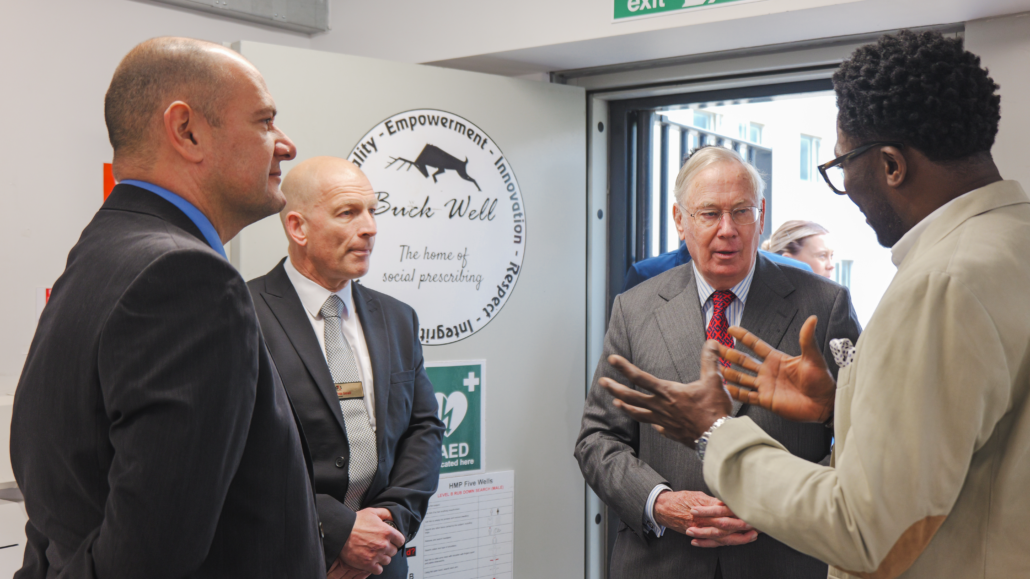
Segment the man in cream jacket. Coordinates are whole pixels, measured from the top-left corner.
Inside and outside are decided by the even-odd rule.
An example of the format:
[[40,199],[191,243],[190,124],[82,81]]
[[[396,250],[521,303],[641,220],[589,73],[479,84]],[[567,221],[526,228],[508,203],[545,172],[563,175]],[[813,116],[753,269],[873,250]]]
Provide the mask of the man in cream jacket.
[[[1001,113],[997,86],[959,39],[945,39],[940,34],[902,32],[861,48],[833,76],[839,105],[837,158],[820,169],[833,191],[847,195],[862,210],[882,245],[891,247],[898,272],[857,344],[837,342],[834,354],[841,368],[836,387],[812,338],[815,320],[810,319],[800,334],[803,355],[788,358],[738,327],[729,331],[765,361],[760,362],[710,342],[705,345],[701,380],[687,385],[657,380],[619,358],[611,362],[646,394],[608,380],[603,383],[630,415],[702,453],[705,482],[743,520],[791,547],[830,563],[830,577],[985,578],[1030,577],[1030,237],[1030,199],[1016,181],[1003,181],[990,155]],[[826,423],[834,429],[836,442],[830,467],[799,461],[746,417],[730,418],[730,395],[794,420]],[[717,362],[717,353],[750,372],[726,369],[723,389]],[[703,538],[705,529],[687,530]]]

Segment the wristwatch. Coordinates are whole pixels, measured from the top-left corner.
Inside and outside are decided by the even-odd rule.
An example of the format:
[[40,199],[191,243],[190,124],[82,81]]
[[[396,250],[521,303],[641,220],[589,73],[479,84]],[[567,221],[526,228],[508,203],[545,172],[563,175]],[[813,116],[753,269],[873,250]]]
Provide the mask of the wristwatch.
[[708,430],[695,440],[696,449],[701,460],[703,461],[706,449],[712,433],[719,427],[727,421],[734,417],[728,415],[720,418],[715,421]]

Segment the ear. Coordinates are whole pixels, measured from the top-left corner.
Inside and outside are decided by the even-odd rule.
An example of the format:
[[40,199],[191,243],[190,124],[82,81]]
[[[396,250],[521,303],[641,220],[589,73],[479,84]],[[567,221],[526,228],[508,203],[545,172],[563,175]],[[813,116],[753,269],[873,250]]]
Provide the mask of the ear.
[[291,242],[302,247],[307,245],[307,224],[304,216],[296,211],[289,211],[283,221],[285,231]]
[[765,207],[766,201],[763,195],[761,199],[760,206],[761,210],[760,211],[759,220],[758,235],[761,236],[764,231],[765,215]]
[[177,153],[189,162],[198,163],[204,159],[204,146],[208,142],[209,126],[205,120],[187,104],[181,101],[175,101],[168,106],[163,115],[163,129],[166,140]]
[[673,220],[680,240],[685,240],[685,232],[683,220],[685,219],[685,215],[682,210],[678,202],[674,202],[673,207]]
[[907,176],[907,161],[901,150],[892,146],[885,146],[880,149],[880,152],[884,174],[887,185],[893,188],[898,188],[903,184]]

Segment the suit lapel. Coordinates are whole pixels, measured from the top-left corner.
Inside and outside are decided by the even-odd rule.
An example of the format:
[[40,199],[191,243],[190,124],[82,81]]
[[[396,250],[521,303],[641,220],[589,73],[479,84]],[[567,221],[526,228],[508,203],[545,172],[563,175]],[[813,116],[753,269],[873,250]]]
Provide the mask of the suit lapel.
[[[787,278],[771,261],[759,254],[757,258],[756,270],[748,294],[740,325],[750,331],[775,348],[779,349],[780,343],[786,331],[797,314],[799,308],[786,297],[795,290]],[[735,348],[754,357],[755,353],[738,341]],[[739,412],[741,405],[734,401],[734,416]]]
[[380,457],[384,456],[385,425],[388,418],[387,411],[390,392],[390,382],[391,378],[390,365],[391,355],[384,312],[378,299],[359,284],[352,282],[354,308],[358,315],[369,352],[373,374],[373,388],[375,396],[376,431],[377,447]]
[[336,419],[341,429],[346,432],[333,380],[323,353],[299,297],[285,271],[284,260],[266,277],[265,290],[261,295],[277,320],[304,364]]
[[655,311],[658,326],[675,367],[679,381],[684,383],[697,379],[700,365],[700,353],[705,340],[704,318],[701,309],[692,267],[688,266],[680,266],[677,270],[677,275],[673,276],[659,289],[659,296],[668,301]]

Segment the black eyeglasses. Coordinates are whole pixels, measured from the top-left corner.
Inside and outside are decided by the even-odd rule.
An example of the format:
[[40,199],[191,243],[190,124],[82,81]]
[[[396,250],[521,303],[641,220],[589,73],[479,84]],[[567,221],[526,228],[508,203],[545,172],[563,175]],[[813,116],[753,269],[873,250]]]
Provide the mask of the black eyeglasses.
[[842,164],[861,155],[877,146],[893,146],[899,148],[903,148],[904,144],[900,142],[890,141],[877,141],[862,145],[824,164],[818,166],[819,171],[828,185],[836,194],[841,195],[846,194],[844,187],[844,174]]

